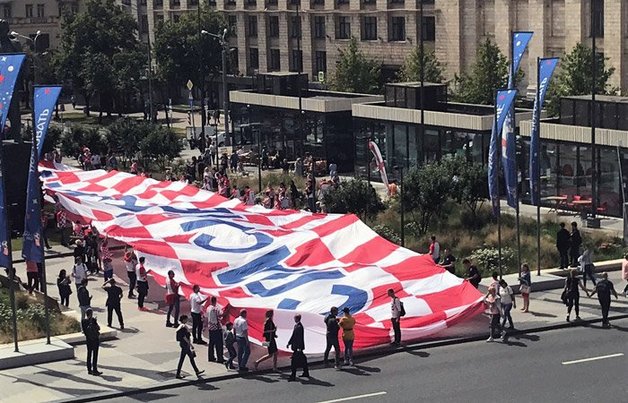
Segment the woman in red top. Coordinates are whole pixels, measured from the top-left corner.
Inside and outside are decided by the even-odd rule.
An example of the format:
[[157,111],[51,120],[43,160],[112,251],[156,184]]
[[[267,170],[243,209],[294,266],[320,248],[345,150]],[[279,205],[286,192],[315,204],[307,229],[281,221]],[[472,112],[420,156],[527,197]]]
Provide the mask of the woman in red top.
[[38,265],[35,261],[27,260],[26,265],[27,276],[28,286],[29,293],[31,293],[35,290],[39,290],[40,283],[39,276],[39,270]]

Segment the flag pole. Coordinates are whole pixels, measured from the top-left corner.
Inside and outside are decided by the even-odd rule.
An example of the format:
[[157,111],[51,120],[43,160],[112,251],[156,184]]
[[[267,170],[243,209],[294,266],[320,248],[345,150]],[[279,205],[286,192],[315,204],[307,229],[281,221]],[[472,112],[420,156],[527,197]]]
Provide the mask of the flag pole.
[[[500,171],[501,167],[501,158],[497,158],[496,174],[497,176],[496,184],[496,188],[498,208],[497,216],[498,232],[498,267],[500,278],[501,279],[503,275],[502,265],[502,261],[501,218],[501,214],[499,176]],[[501,136],[501,134],[499,134],[497,110],[497,96],[498,92],[495,90],[494,104],[494,119],[495,133],[498,133],[495,137],[495,150],[498,150],[501,154],[501,148],[499,147]]]
[[541,58],[537,57],[537,85],[536,100],[537,106],[536,115],[532,117],[537,121],[539,131],[538,136],[538,140],[535,145],[535,149],[532,151],[535,153],[537,160],[536,168],[534,173],[530,172],[530,175],[536,175],[536,189],[531,189],[536,195],[536,203],[537,249],[537,276],[541,276],[541,230],[540,201],[541,193],[540,188],[541,184],[540,151],[540,116],[541,112],[540,97],[540,88],[541,84],[540,80]]
[[370,164],[371,156],[370,158],[371,153],[370,148],[370,137],[366,137],[366,160],[367,180],[369,187],[371,183],[371,175]]
[[[515,136],[516,122],[515,107],[516,95],[510,111],[511,127],[514,131],[510,133],[514,138],[514,144],[515,149],[514,154],[515,159],[514,163],[515,177],[515,199],[516,205],[515,209],[516,213],[517,253],[517,262],[519,275],[521,275],[521,249],[520,226],[520,217],[519,194],[519,171],[517,162],[516,147],[516,134]],[[514,57],[514,34],[511,30],[510,40],[511,39],[510,47],[511,65],[510,71],[511,77],[511,89],[516,90],[516,75]]]
[[3,198],[0,201],[4,207],[2,210],[4,215],[0,218],[4,220],[6,224],[6,234],[7,244],[8,264],[9,290],[10,303],[12,314],[12,329],[14,344],[14,352],[19,352],[18,337],[16,304],[14,284],[15,286],[15,269],[13,266],[12,252],[11,235],[11,226],[9,225],[7,209],[7,200],[4,185],[4,145],[2,140],[0,140],[0,186],[2,186],[2,194]]

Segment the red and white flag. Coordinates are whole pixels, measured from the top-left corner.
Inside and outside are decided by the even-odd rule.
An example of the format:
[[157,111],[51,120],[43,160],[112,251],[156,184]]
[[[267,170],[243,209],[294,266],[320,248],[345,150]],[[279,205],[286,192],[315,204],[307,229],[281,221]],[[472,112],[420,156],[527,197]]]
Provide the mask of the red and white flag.
[[[368,145],[369,149],[372,153],[375,159],[376,164],[381,176],[382,180],[385,185],[387,190],[389,187],[389,183],[387,175],[384,161],[382,155],[378,146],[375,142],[369,140]],[[370,165],[366,168],[370,170]]]

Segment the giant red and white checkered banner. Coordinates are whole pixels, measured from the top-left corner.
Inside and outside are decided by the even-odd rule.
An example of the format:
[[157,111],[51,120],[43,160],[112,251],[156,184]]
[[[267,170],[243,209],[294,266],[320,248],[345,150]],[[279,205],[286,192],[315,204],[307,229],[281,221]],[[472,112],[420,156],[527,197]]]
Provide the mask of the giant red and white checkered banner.
[[56,194],[63,207],[113,238],[132,245],[147,262],[147,267],[158,283],[163,284],[168,270],[174,270],[186,297],[191,291],[191,285],[198,284],[205,295],[215,295],[233,318],[242,307],[249,310],[250,334],[255,341],[262,340],[263,316],[266,309],[274,309],[280,348],[286,345],[293,325],[294,312],[301,313],[306,331],[306,352],[321,353],[325,346],[325,328],[322,315],[332,306],[349,306],[356,319],[356,348],[364,348],[391,342],[390,301],[385,291],[392,287],[404,303],[407,314],[401,321],[404,340],[413,340],[433,334],[479,312],[482,296],[473,286],[436,265],[428,255],[421,255],[391,243],[378,235],[354,215],[316,214],[302,211],[268,210],[260,206],[245,206],[240,203],[180,182],[163,182],[115,171],[67,171],[56,170],[47,174],[43,184],[48,192]]

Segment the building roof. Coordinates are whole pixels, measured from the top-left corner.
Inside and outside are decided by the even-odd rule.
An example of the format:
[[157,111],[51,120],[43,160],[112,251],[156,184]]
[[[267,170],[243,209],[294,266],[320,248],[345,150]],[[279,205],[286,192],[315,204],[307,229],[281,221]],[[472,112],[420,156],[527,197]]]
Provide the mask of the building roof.
[[[596,102],[620,103],[628,103],[628,97],[621,96],[607,95],[596,95]],[[562,97],[562,99],[581,100],[591,100],[591,94],[586,94],[588,95],[568,96]]]

